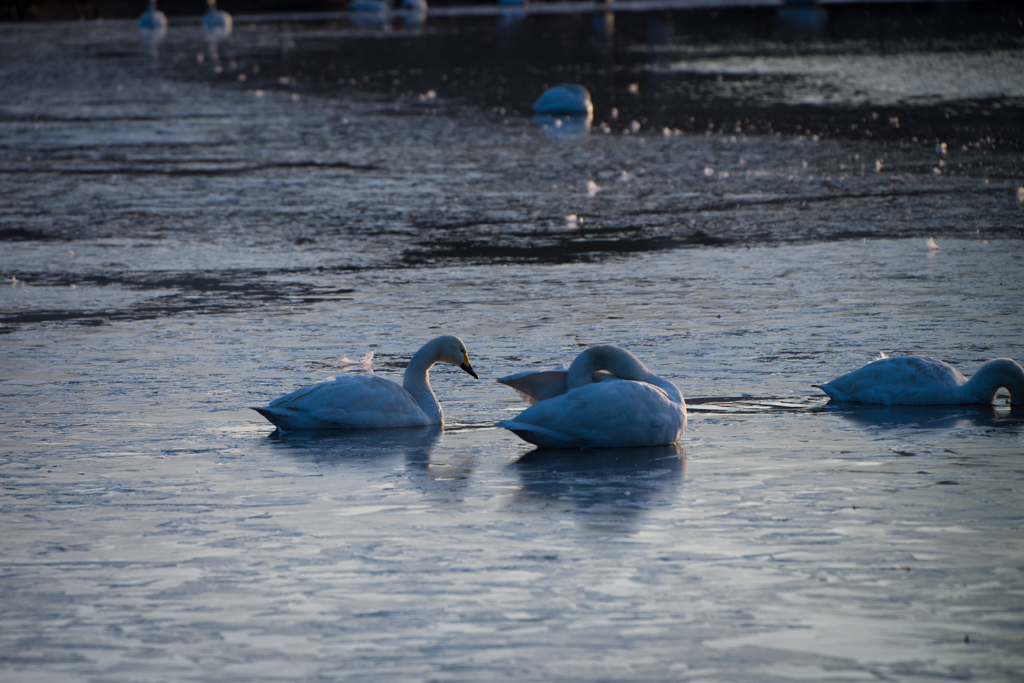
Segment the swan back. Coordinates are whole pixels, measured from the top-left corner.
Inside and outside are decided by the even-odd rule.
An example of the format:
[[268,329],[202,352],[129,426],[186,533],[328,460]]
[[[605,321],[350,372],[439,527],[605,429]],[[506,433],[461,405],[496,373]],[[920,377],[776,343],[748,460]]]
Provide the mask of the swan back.
[[371,428],[376,429],[440,424],[440,416],[435,417],[423,410],[409,393],[396,383],[376,375],[345,375],[312,384],[276,399],[267,406],[253,408],[282,431],[326,429]]
[[593,105],[589,91],[583,86],[575,84],[563,84],[546,90],[533,105],[535,113],[558,114],[593,114]]

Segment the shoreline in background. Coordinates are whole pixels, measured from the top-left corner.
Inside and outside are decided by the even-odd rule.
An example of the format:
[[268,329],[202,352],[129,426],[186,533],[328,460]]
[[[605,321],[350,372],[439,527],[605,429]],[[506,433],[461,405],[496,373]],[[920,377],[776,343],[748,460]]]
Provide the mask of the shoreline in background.
[[[1004,0],[821,0],[814,2],[775,0],[619,0],[615,2],[589,2],[578,0],[501,6],[494,2],[482,2],[478,0],[436,0],[430,3],[429,15],[451,17],[500,15],[511,12],[519,14],[558,14],[608,12],[688,11],[711,11],[758,7],[859,5],[864,7],[883,6],[888,12],[905,5],[919,8],[926,5],[971,5],[971,12],[1002,14],[1014,8],[1015,4]],[[144,0],[74,0],[39,2],[28,0],[8,0],[0,4],[0,24],[7,23],[126,19],[138,17],[146,9]],[[348,17],[346,0],[303,0],[299,2],[283,2],[279,0],[222,0],[217,7],[232,14],[236,22],[299,22],[332,21]],[[159,6],[172,23],[197,23],[206,4],[197,0],[160,0]]]

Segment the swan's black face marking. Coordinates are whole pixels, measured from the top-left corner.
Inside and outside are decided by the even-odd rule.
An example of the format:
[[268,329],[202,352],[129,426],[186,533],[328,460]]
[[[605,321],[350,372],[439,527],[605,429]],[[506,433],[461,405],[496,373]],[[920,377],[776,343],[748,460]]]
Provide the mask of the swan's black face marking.
[[463,351],[463,362],[458,366],[472,376],[477,379],[479,379],[478,375],[473,369],[471,365],[466,351]]

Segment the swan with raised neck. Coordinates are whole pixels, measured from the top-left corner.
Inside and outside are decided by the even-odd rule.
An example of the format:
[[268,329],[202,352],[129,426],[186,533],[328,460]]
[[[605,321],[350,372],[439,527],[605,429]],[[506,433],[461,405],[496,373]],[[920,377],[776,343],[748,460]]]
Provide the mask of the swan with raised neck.
[[1024,368],[1010,358],[1000,358],[991,360],[982,365],[969,380],[953,367],[937,359],[919,356],[899,356],[879,359],[825,384],[815,385],[835,401],[890,405],[926,405],[991,404],[998,390],[1003,387],[1011,393],[1011,405],[1024,405]]
[[417,404],[430,420],[429,424],[443,424],[443,411],[429,383],[429,371],[438,361],[458,366],[478,380],[478,376],[470,365],[468,354],[461,339],[451,335],[445,335],[432,340],[418,350],[410,360],[403,375],[403,388],[413,397]]
[[309,385],[272,401],[267,407],[252,407],[282,431],[328,429],[390,428],[432,425],[443,425],[443,412],[430,386],[428,372],[438,361],[454,365],[478,379],[470,363],[465,345],[457,336],[444,335],[428,342],[413,355],[404,372],[402,385],[376,375],[345,375]]

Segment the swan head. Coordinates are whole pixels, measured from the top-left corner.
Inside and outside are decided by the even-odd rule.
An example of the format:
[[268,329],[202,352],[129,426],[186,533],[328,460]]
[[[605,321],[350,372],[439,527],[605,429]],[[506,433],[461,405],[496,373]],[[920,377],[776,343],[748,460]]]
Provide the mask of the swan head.
[[458,337],[453,335],[445,335],[435,339],[433,343],[436,345],[436,360],[454,365],[465,371],[473,377],[479,379],[478,375],[471,366],[466,347],[462,340]]

